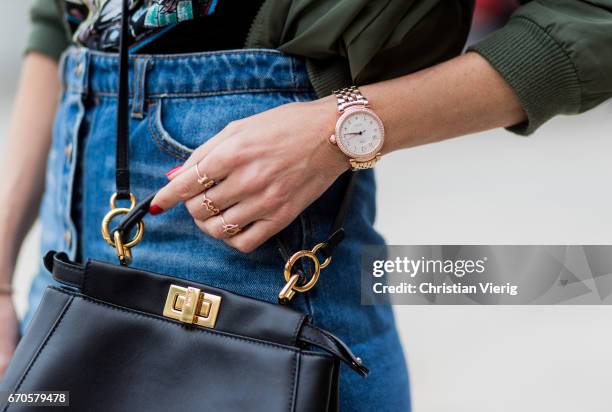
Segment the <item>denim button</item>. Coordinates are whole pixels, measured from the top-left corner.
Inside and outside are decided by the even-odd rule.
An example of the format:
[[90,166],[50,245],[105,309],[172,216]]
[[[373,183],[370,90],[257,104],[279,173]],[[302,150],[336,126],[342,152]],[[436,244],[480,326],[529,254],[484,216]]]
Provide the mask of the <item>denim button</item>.
[[64,239],[68,248],[72,247],[71,246],[72,239],[72,235],[70,230],[65,230],[64,233]]
[[73,148],[73,147],[72,143],[70,143],[65,146],[64,151],[65,156],[68,162],[70,162],[72,158]]
[[78,63],[76,67],[75,68],[75,74],[78,76],[82,73],[83,69],[83,63]]

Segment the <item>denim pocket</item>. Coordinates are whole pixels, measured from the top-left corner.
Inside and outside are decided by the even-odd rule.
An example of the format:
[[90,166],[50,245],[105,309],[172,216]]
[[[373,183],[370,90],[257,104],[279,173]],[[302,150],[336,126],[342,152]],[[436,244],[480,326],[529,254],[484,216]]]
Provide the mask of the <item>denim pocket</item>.
[[230,122],[242,119],[287,103],[312,99],[314,96],[310,93],[279,92],[237,93],[231,93],[192,97],[164,97],[152,101],[149,110],[149,125],[152,137],[160,149],[165,153],[176,158],[184,160],[188,158],[194,149],[213,137],[218,133]]
[[165,128],[162,119],[163,103],[163,99],[159,99],[158,101],[150,105],[149,114],[149,125],[151,136],[159,148],[165,153],[178,159],[185,160],[189,157],[195,147],[193,146],[188,146],[180,141],[175,139]]

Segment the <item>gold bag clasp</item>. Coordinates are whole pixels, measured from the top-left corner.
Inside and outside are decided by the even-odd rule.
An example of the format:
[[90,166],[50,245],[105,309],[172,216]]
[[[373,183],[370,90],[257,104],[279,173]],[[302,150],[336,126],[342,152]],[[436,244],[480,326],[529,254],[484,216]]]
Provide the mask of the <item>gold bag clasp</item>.
[[214,329],[221,302],[221,296],[203,292],[200,289],[192,287],[183,287],[175,285],[171,285],[169,289],[163,312],[163,316],[180,321],[184,323],[193,324]]
[[[285,285],[280,292],[278,296],[279,302],[282,304],[286,304],[295,296],[296,292],[306,292],[313,288],[318,281],[322,269],[323,269],[329,265],[331,261],[331,256],[328,256],[322,263],[317,256],[317,253],[326,243],[319,243],[310,250],[302,250],[293,254],[286,263],[284,270]],[[300,279],[299,275],[292,273],[293,267],[300,258],[307,258],[311,260],[313,265],[313,270],[312,277],[303,285],[299,285],[298,283]]]

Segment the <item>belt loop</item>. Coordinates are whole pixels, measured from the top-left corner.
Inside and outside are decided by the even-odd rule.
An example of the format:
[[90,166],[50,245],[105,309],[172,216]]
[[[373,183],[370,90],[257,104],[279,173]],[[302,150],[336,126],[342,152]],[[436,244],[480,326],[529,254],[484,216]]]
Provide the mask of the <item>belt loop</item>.
[[84,100],[88,94],[89,78],[89,63],[90,53],[87,48],[78,48],[75,52],[75,62],[74,66],[67,68],[73,71],[72,76],[74,80],[76,89]]
[[150,59],[149,57],[135,58],[133,80],[134,89],[133,94],[131,116],[133,118],[142,119],[144,116],[144,111],[146,96],[146,75]]

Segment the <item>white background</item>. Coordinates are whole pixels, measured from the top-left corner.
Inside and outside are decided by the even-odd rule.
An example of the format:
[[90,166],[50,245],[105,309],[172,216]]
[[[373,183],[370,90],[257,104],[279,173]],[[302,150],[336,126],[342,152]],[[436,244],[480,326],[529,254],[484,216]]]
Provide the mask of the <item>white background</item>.
[[[563,244],[612,243],[612,176],[610,122],[612,104],[607,104],[585,115],[555,119],[529,138],[521,138],[502,131],[489,132],[393,154],[385,158],[377,169],[379,185],[379,210],[377,226],[391,244]],[[409,362],[414,410],[418,412],[480,412],[500,411],[609,412],[612,406],[612,307],[416,307],[396,307],[397,320]],[[0,57],[0,135],[4,140],[27,29],[27,10],[31,0],[5,1],[0,2]],[[23,312],[29,279],[38,261],[36,245],[38,234],[35,228],[21,252],[16,282],[18,308]]]

